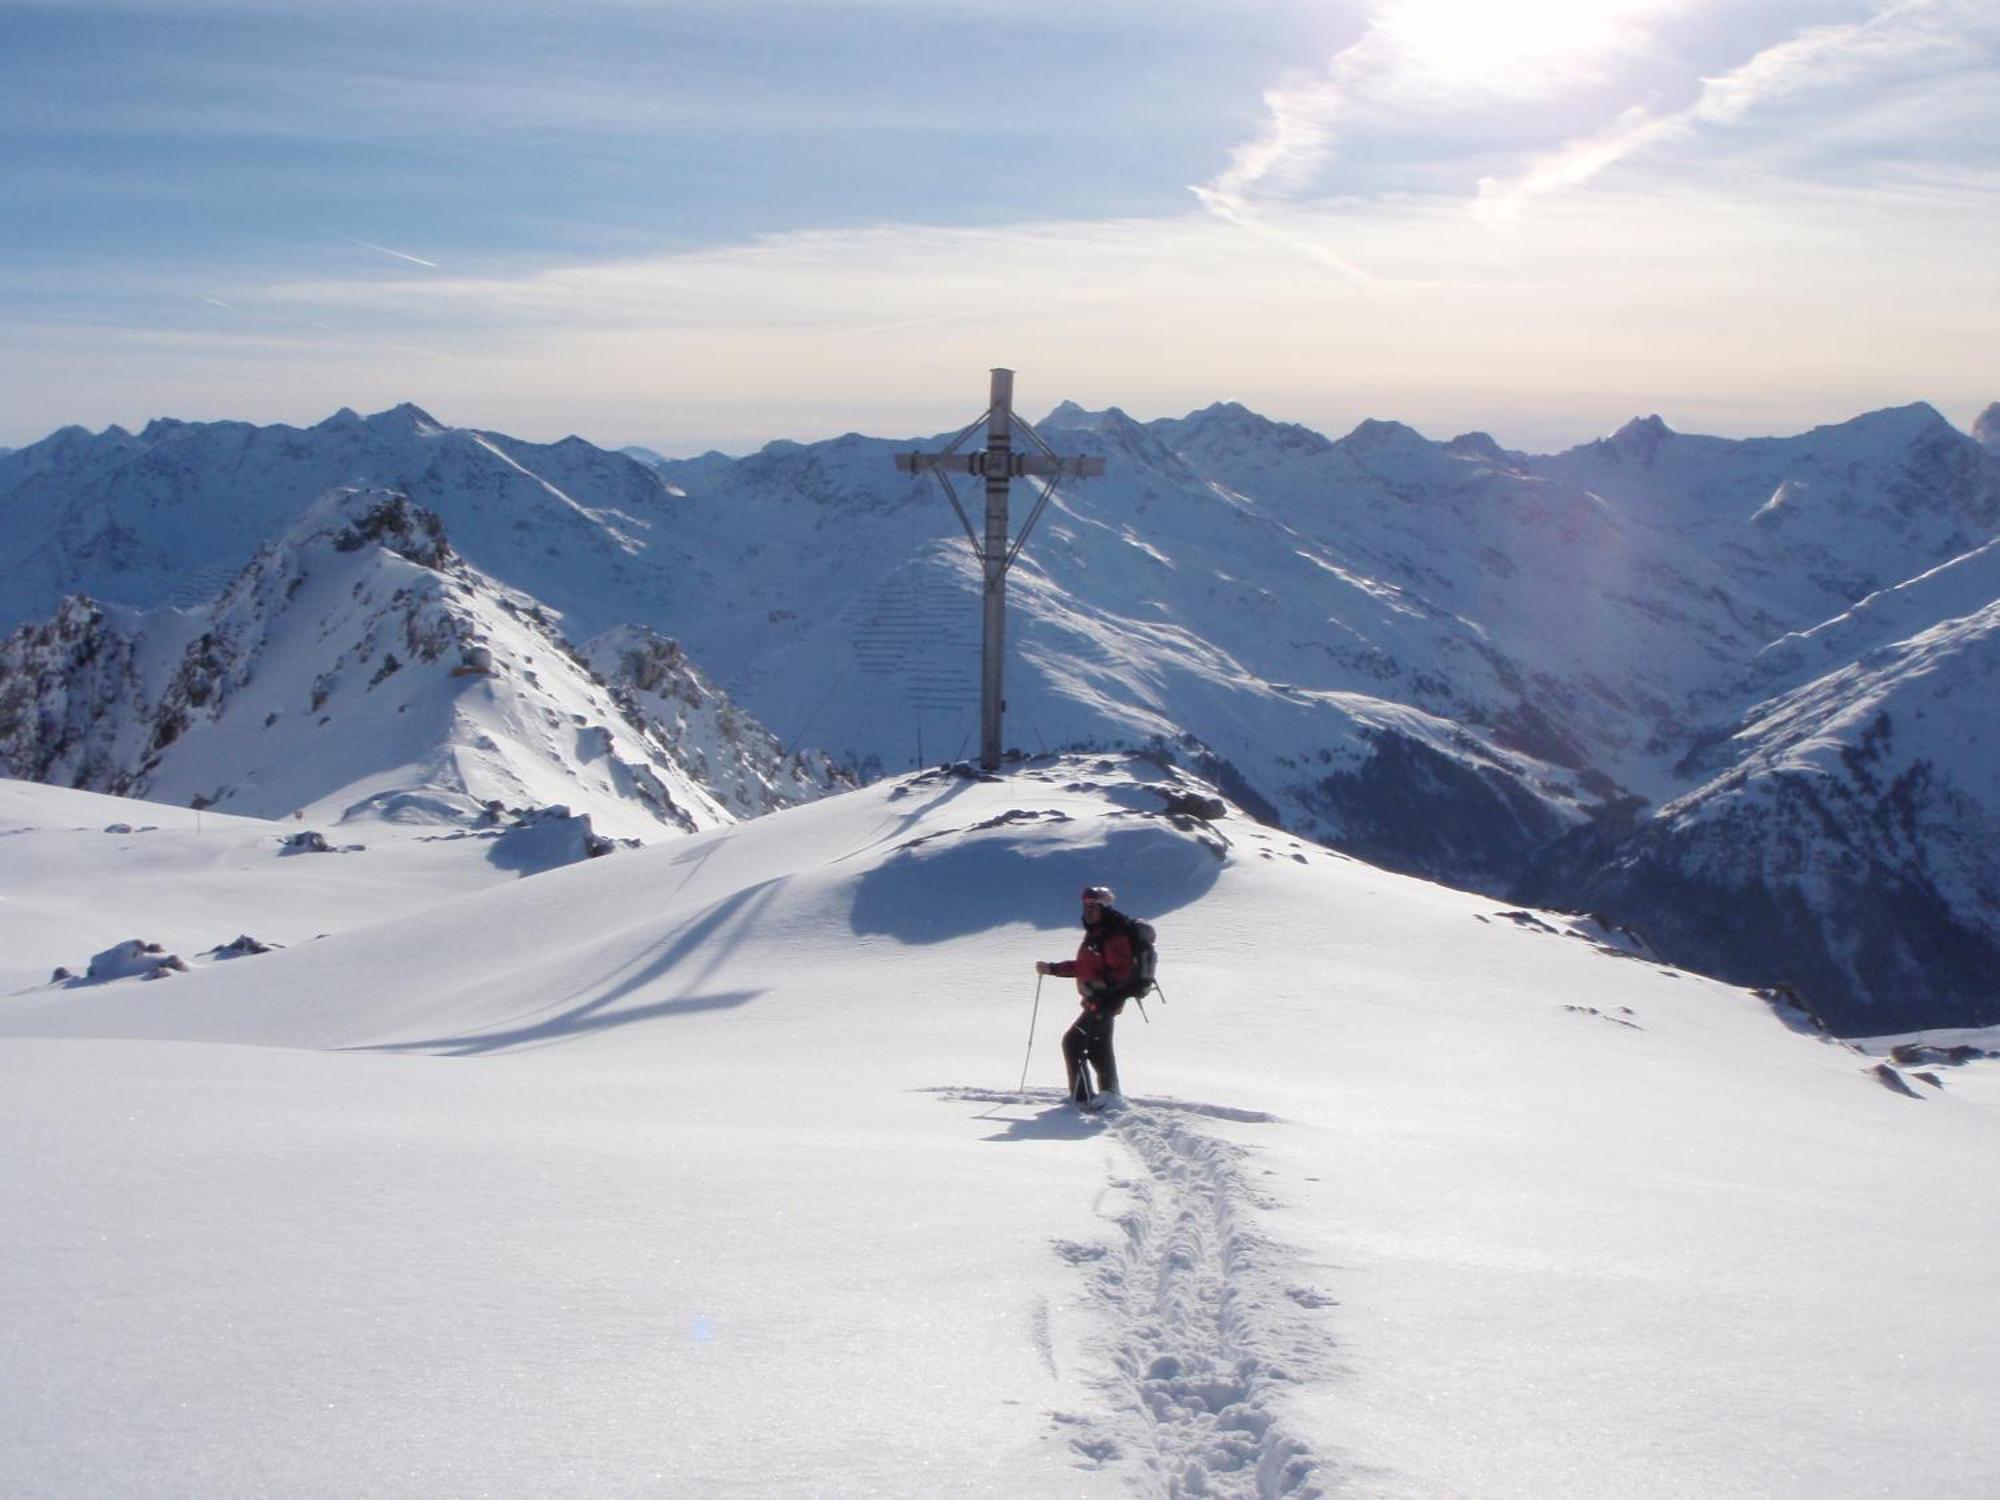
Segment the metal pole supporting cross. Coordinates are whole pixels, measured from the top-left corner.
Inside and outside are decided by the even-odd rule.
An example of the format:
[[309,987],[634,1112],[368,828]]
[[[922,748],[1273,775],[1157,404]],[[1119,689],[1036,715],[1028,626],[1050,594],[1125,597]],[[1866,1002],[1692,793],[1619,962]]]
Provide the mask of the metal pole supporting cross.
[[[908,452],[895,455],[897,469],[914,474],[929,472],[938,476],[982,565],[983,585],[981,768],[997,770],[1001,760],[1004,699],[1005,577],[1061,478],[1092,477],[1104,473],[1103,458],[1057,455],[1030,425],[1014,413],[1012,404],[1013,370],[995,367],[991,372],[990,399],[987,411],[940,453]],[[986,503],[984,539],[974,532],[949,477],[954,474],[977,475],[984,479]],[[1042,493],[1018,536],[1010,539],[1009,486],[1016,476],[1043,480]],[[986,428],[986,448],[973,452],[957,451],[979,426],[982,419]],[[1016,452],[1012,444],[1016,428],[1030,438],[1038,452]]]

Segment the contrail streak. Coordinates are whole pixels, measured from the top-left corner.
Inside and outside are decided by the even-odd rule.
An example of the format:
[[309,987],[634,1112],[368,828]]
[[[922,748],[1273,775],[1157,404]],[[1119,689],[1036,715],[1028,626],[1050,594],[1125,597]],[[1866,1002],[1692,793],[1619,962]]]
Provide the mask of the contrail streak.
[[348,243],[385,255],[432,269],[442,269],[438,263],[350,236],[340,236]]

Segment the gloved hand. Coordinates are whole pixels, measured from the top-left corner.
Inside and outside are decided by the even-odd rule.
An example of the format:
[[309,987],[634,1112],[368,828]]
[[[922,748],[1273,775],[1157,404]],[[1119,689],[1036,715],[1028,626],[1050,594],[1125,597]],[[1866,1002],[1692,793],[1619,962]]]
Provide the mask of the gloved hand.
[[1037,961],[1035,965],[1036,972],[1040,975],[1047,975],[1050,971],[1051,965],[1046,961]]

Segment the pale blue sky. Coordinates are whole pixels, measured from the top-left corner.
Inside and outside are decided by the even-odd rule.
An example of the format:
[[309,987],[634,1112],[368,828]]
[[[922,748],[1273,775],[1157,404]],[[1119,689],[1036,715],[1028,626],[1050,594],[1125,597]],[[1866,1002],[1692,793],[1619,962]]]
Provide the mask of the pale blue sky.
[[300,421],[412,399],[454,422],[683,450],[858,429],[898,434],[956,426],[978,406],[987,364],[1016,364],[1030,409],[1067,396],[1154,417],[1227,397],[1335,432],[1366,416],[1401,417],[1440,437],[1476,424],[1525,447],[1577,441],[1643,410],[1711,432],[1778,431],[1905,400],[1931,399],[1959,422],[1999,393],[2000,23],[1991,0],[1724,3],[1720,0],[1340,0],[735,3],[182,3],[0,3],[0,445],[29,441],[63,422],[140,424],[154,415]]

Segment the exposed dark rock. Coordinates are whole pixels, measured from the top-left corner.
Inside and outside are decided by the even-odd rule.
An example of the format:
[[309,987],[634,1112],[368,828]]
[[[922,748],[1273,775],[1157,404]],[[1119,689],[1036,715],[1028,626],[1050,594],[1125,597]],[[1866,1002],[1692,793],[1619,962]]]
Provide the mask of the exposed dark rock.
[[339,551],[353,551],[375,542],[424,567],[441,570],[453,554],[445,537],[443,523],[435,512],[413,503],[401,495],[386,495],[374,503],[334,540]]
[[1332,773],[1300,794],[1317,816],[1340,832],[1330,842],[1344,852],[1391,869],[1474,888],[1505,889],[1538,849],[1556,837],[1564,826],[1552,807],[1515,777],[1493,765],[1477,766],[1404,735],[1378,731],[1370,737],[1372,754],[1358,771]]
[[2000,1053],[1969,1045],[1941,1046],[1915,1043],[1897,1045],[1891,1049],[1890,1059],[1897,1064],[1904,1066],[1962,1066],[1972,1061],[2000,1058]]
[[1909,1085],[1897,1071],[1886,1063],[1877,1065],[1869,1071],[1883,1086],[1893,1092],[1908,1098],[1921,1099],[1921,1095]]
[[206,955],[224,959],[263,954],[273,951],[273,945],[263,943],[244,933],[228,944],[218,946],[208,951]]
[[1165,794],[1165,810],[1170,814],[1190,817],[1203,821],[1213,821],[1226,815],[1226,803],[1220,798],[1210,797],[1191,792],[1176,791]]

